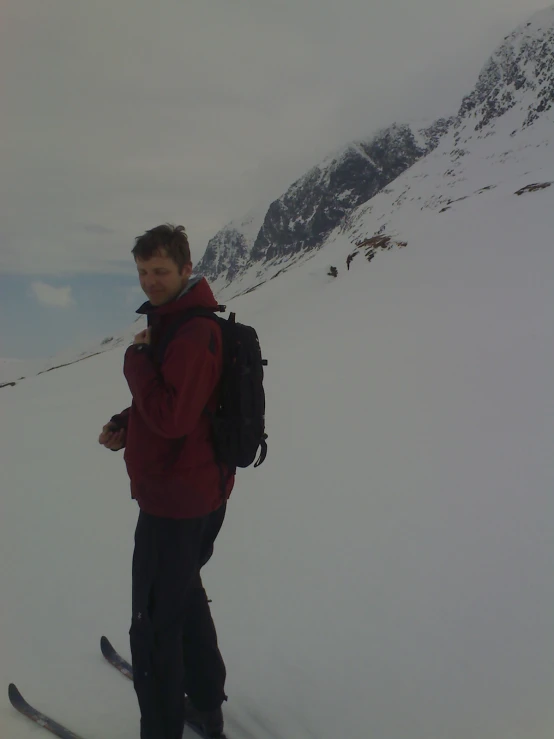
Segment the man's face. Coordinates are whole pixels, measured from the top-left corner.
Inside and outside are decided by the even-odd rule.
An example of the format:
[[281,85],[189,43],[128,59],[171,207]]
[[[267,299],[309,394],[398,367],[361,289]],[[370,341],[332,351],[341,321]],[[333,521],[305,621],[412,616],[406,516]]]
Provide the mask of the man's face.
[[161,250],[148,260],[136,259],[138,273],[141,286],[152,305],[157,306],[162,305],[174,299],[185,287],[192,272],[192,264],[186,264],[181,271],[173,260],[167,256],[165,250]]

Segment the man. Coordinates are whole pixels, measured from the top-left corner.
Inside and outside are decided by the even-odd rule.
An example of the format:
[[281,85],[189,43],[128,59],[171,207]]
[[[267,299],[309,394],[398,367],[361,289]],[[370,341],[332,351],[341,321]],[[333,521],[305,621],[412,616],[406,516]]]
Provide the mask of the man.
[[104,426],[98,442],[114,452],[125,447],[124,457],[130,479],[131,491],[140,508],[132,567],[132,616],[130,639],[135,688],[141,713],[141,739],[180,739],[185,719],[200,725],[207,735],[215,737],[223,735],[222,702],[227,699],[224,690],[226,671],[199,571],[212,555],[214,542],[223,522],[234,478],[216,462],[210,436],[210,413],[216,409],[218,387],[222,371],[222,337],[220,327],[211,318],[195,316],[178,327],[164,350],[163,336],[183,312],[196,307],[212,309],[218,305],[208,284],[204,278],[191,278],[192,268],[188,240],[183,226],[160,225],[137,238],[133,251],[140,283],[149,300],[137,311],[148,316],[148,328],[140,332],[126,351],[123,370],[132,396],[132,405]]

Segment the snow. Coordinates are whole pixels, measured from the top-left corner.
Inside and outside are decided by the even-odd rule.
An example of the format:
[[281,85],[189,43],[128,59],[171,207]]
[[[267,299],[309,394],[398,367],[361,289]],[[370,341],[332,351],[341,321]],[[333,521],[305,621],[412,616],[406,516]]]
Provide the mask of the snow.
[[123,331],[107,336],[100,340],[84,342],[81,346],[68,349],[48,358],[32,359],[27,360],[13,359],[0,360],[0,384],[26,379],[65,366],[86,360],[100,353],[107,352],[118,346],[128,346],[136,334],[145,327],[145,320],[142,316],[135,319],[129,327]]
[[[544,132],[536,128],[514,160],[500,161],[495,136],[480,142],[475,155],[463,158],[465,179],[448,188],[444,153],[417,164],[394,185],[395,192],[375,197],[372,215],[363,207],[356,228],[369,231],[383,213],[409,246],[380,254],[369,264],[362,254],[333,281],[325,275],[329,263],[337,264],[353,249],[351,232],[338,235],[313,258],[231,304],[241,318],[257,326],[268,362],[267,377],[269,456],[262,467],[241,472],[205,579],[228,668],[226,715],[230,737],[429,739],[550,739],[554,726],[554,639],[553,443],[554,438],[552,284],[554,270],[552,188],[517,197],[519,186],[554,178],[551,148],[539,145]],[[124,346],[0,390],[0,459],[2,474],[0,545],[2,603],[0,673],[4,685],[13,680],[30,700],[85,737],[137,738],[138,712],[132,686],[102,660],[98,643],[102,632],[129,658],[130,568],[136,512],[121,458],[96,444],[100,427],[130,400],[121,370]],[[30,739],[40,731],[10,709],[6,690],[0,706],[1,735]],[[450,197],[469,196],[442,214],[418,201],[440,193]],[[409,187],[408,197],[396,211],[391,203]],[[487,183],[498,187],[475,195]],[[494,157],[482,157],[485,143]]]

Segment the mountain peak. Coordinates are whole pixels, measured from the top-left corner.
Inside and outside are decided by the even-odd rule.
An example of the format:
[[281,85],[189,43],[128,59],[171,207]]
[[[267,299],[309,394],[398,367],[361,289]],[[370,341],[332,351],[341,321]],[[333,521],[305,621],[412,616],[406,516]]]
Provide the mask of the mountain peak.
[[554,25],[554,5],[552,5],[534,13],[527,21],[523,23],[510,34],[507,38],[514,37],[523,33],[528,33],[532,34],[537,32],[541,32],[549,27],[552,28]]
[[514,117],[514,125],[523,129],[534,123],[541,114],[551,109],[554,101],[554,6],[536,13],[507,36],[483,68],[474,91],[464,99],[459,112],[460,121],[471,119],[475,123],[474,128],[478,132],[511,110],[520,114]]

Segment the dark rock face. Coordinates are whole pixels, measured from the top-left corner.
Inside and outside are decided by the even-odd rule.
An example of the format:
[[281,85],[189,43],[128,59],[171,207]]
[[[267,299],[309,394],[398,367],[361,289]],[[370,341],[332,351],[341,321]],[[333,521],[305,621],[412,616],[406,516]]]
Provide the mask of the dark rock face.
[[223,229],[213,238],[209,242],[206,250],[202,258],[196,266],[196,270],[209,280],[214,281],[224,273],[228,282],[232,281],[236,275],[240,273],[241,269],[247,266],[251,246],[243,233],[235,228],[227,226]]
[[419,143],[409,125],[394,126],[381,132],[373,139],[349,145],[342,155],[323,165],[314,168],[294,184],[282,197],[271,204],[255,242],[250,257],[253,262],[266,262],[298,252],[319,248],[330,234],[350,212],[374,196],[438,144],[440,124],[436,124],[428,131],[419,132]]
[[427,129],[415,131],[408,125],[394,125],[368,140],[350,144],[339,154],[329,157],[297,181],[277,200],[270,205],[257,231],[253,230],[255,217],[242,224],[230,224],[219,232],[208,244],[205,254],[196,269],[211,280],[223,277],[228,284],[246,269],[256,263],[263,264],[301,252],[319,248],[330,234],[350,212],[371,198],[413,164],[435,148],[452,121],[440,119]]

